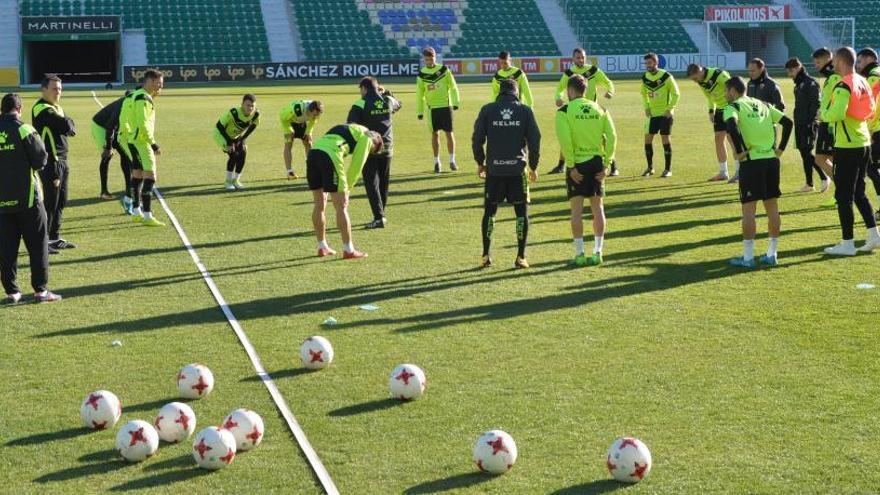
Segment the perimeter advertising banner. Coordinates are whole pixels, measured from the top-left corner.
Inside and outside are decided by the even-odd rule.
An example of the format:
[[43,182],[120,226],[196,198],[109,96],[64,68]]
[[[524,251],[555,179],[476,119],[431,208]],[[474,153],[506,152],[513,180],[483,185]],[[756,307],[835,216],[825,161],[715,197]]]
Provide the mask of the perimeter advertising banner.
[[177,64],[138,66],[126,66],[124,72],[125,83],[138,83],[143,79],[144,71],[150,68],[158,70],[164,74],[166,82],[207,82],[222,81],[227,82],[242,81],[330,79],[345,78],[356,78],[370,75],[380,77],[410,76],[415,77],[419,70],[419,61],[350,61],[346,62],[308,62],[240,64]]
[[791,6],[787,4],[785,5],[735,5],[713,6],[706,6],[704,20],[709,21],[753,21],[757,22],[778,21],[782,21],[791,19]]

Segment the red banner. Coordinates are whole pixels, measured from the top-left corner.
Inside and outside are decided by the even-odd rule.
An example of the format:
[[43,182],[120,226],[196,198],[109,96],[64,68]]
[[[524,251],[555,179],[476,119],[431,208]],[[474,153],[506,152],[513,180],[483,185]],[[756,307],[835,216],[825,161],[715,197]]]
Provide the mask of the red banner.
[[764,22],[781,21],[791,19],[791,10],[790,5],[780,5],[726,6],[707,6],[705,9],[705,21],[745,21]]

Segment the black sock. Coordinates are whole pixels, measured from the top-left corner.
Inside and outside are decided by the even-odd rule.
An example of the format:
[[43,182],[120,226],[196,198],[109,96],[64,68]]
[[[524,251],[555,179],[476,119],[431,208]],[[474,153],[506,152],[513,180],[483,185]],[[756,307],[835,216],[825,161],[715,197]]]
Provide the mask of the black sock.
[[653,154],[654,156],[653,144],[645,144],[644,146],[645,154],[647,162],[647,167],[653,170]]
[[101,159],[99,166],[99,170],[101,186],[101,194],[108,193],[108,172],[109,164],[111,157],[110,156]]
[[611,169],[612,171],[617,170],[616,159],[611,161]]
[[564,158],[562,158],[558,161],[557,166],[558,167],[563,167],[565,163],[565,162]]
[[130,197],[131,191],[131,172],[129,167],[127,167],[125,161],[124,163],[125,158],[120,157],[120,163],[123,176],[125,184],[125,195]]
[[663,144],[664,151],[665,167],[666,170],[671,170],[672,156],[672,151],[671,144]]
[[518,257],[525,258],[525,251],[527,242],[529,222],[528,219],[528,206],[526,203],[514,204],[514,208],[516,216],[516,225],[518,248]]
[[142,208],[144,212],[151,212],[151,206],[152,192],[155,180],[151,178],[144,178],[143,181],[143,186],[142,190],[141,199],[143,205]]
[[483,256],[488,256],[490,251],[491,239],[493,233],[495,216],[498,206],[497,204],[487,202],[484,206],[484,214],[481,226],[483,246]]
[[144,181],[144,179],[140,178],[134,178],[134,176],[131,180],[131,189],[129,193],[133,201],[132,206],[136,208],[140,207],[141,188]]

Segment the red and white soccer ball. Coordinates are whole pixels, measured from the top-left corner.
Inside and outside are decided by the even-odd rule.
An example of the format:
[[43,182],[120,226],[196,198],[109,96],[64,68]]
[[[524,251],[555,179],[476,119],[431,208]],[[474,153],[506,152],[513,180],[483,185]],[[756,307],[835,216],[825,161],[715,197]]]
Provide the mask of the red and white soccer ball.
[[402,400],[415,400],[421,397],[424,393],[426,389],[426,378],[423,370],[417,366],[410,364],[401,364],[394,369],[391,374],[389,380],[389,386],[392,397]]
[[155,427],[161,440],[171,443],[177,443],[186,439],[194,433],[196,426],[196,417],[192,409],[186,404],[178,402],[171,402],[161,408],[154,422]]
[[515,464],[518,454],[516,443],[508,433],[500,430],[492,430],[482,434],[476,442],[473,452],[473,459],[479,469],[482,471],[494,474],[502,474],[506,472]]
[[264,426],[262,418],[254,411],[242,408],[232,411],[225,419],[221,428],[227,430],[234,436],[237,447],[237,451],[245,451],[253,449],[261,443],[264,433]]
[[139,462],[155,454],[159,445],[159,437],[152,425],[145,421],[139,420],[134,420],[124,424],[117,434],[116,439],[116,449],[121,455],[125,459],[132,462]]
[[178,373],[177,380],[180,396],[189,399],[199,399],[206,396],[213,390],[214,382],[214,378],[212,372],[205,365],[199,364],[191,364],[186,366]]
[[82,403],[80,412],[82,421],[85,427],[97,430],[102,430],[113,427],[118,421],[121,415],[121,404],[116,395],[111,392],[104,390],[99,390],[89,394]]
[[193,456],[199,467],[211,470],[216,470],[221,469],[227,466],[234,460],[237,449],[235,439],[230,431],[212,426],[204,429],[199,432],[194,439],[192,452]]
[[616,439],[609,449],[606,461],[606,467],[615,480],[628,483],[637,483],[648,475],[652,466],[651,454],[647,446],[640,440],[630,437],[624,437]]
[[334,351],[332,346],[328,339],[320,336],[312,336],[303,341],[300,351],[300,355],[303,366],[308,369],[315,370],[323,369],[331,364],[334,356]]

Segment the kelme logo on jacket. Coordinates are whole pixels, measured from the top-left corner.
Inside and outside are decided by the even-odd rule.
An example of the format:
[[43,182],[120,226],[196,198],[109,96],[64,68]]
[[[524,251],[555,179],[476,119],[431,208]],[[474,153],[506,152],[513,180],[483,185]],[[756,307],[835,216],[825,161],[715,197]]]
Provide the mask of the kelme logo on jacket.
[[10,151],[15,149],[15,144],[7,144],[8,135],[4,132],[0,132],[0,151]]

